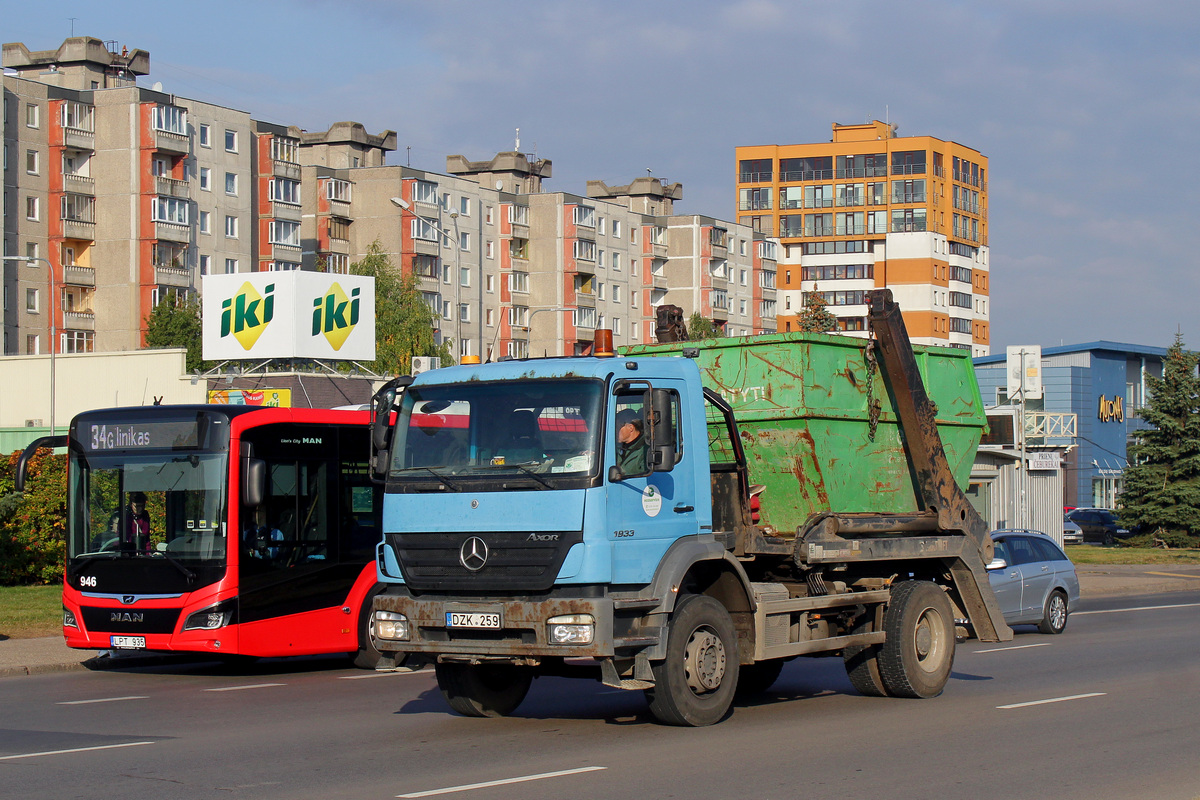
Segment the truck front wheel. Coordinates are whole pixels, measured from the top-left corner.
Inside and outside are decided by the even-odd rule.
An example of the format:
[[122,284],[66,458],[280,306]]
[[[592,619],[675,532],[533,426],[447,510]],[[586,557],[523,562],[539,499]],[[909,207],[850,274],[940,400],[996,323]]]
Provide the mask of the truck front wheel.
[[884,616],[885,641],[879,653],[879,669],[888,693],[896,697],[927,698],[940,694],[948,680],[953,665],[955,642],[954,618],[949,599],[939,585],[926,581],[904,581],[893,586],[890,600]]
[[513,712],[525,698],[532,681],[532,669],[505,664],[468,664],[448,662],[436,664],[435,671],[440,691],[451,709],[462,715],[472,717],[503,717]]
[[729,710],[738,683],[739,663],[736,632],[729,614],[717,600],[703,595],[691,595],[680,599],[669,622],[666,659],[653,665],[655,686],[646,692],[652,714],[661,722],[672,725],[697,727],[711,725],[721,720]]

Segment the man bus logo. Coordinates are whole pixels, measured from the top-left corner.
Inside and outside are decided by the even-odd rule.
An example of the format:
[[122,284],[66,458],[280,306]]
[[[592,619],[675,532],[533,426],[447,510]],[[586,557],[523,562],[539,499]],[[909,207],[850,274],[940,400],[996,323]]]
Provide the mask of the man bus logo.
[[312,336],[324,335],[334,350],[339,351],[359,321],[361,288],[354,288],[348,298],[338,283],[333,283],[324,297],[315,298],[313,302],[312,329]]
[[221,339],[232,334],[245,350],[250,350],[273,318],[275,284],[269,284],[264,287],[264,294],[260,295],[250,282],[245,282],[234,297],[222,301],[221,326]]

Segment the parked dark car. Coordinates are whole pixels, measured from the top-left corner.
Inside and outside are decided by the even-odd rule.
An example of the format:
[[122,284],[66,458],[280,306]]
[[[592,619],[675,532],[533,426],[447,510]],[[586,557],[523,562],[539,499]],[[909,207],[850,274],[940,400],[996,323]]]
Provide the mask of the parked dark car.
[[1084,542],[1092,542],[1108,545],[1113,544],[1116,540],[1129,538],[1133,534],[1119,523],[1116,515],[1112,510],[1095,508],[1077,508],[1066,514],[1066,519],[1076,523],[1082,529]]
[[1030,530],[998,530],[990,533],[996,549],[994,559],[987,567],[990,582],[1006,622],[1010,625],[1036,624],[1042,633],[1060,634],[1065,628],[1068,616],[1079,600],[1079,583],[1074,566],[1060,547],[1047,534]]

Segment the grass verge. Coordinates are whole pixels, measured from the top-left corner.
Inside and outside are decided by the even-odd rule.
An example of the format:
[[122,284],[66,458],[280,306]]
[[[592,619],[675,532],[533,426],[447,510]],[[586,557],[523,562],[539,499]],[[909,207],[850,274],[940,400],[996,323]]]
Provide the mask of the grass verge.
[[23,587],[0,587],[0,638],[30,638],[62,635],[62,606],[61,601],[62,589],[60,585]]
[[1105,565],[1130,564],[1166,565],[1177,564],[1200,564],[1200,549],[1175,549],[1108,547],[1088,545],[1075,545],[1067,548],[1067,556],[1076,564]]

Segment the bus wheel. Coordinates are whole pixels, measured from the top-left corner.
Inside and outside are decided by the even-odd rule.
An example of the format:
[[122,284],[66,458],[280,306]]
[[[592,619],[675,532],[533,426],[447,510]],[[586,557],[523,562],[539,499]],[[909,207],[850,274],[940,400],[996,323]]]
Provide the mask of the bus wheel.
[[531,668],[505,664],[468,664],[448,662],[434,665],[439,687],[446,701],[455,712],[468,717],[504,717],[513,712],[524,699],[531,685],[533,676]]
[[956,639],[951,605],[944,591],[936,584],[926,581],[904,581],[893,586],[889,603],[884,616],[885,641],[879,653],[880,672],[889,694],[896,697],[927,698],[940,694],[948,680],[953,664]]
[[661,723],[697,727],[711,725],[721,720],[730,708],[739,679],[739,657],[736,634],[730,615],[718,600],[704,595],[688,595],[679,601],[669,621],[666,659],[652,666],[656,686],[645,691],[652,713]]

